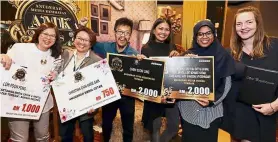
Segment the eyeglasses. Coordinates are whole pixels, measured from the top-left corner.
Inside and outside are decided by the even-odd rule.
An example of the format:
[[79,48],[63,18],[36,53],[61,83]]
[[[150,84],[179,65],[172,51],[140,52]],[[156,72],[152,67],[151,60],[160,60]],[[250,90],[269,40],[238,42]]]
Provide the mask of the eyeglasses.
[[76,39],[80,41],[85,43],[89,43],[90,41],[91,40],[80,38],[82,37],[76,37]]
[[205,34],[207,38],[208,37],[212,37],[213,35],[214,34],[210,31],[209,31],[205,33],[199,32],[198,31],[197,36],[200,38],[204,37]]
[[41,33],[41,34],[44,38],[48,37],[52,40],[55,40],[56,39],[56,35],[52,35],[47,33]]
[[122,35],[126,36],[130,36],[130,32],[128,31],[116,31],[116,35],[118,36],[122,36]]

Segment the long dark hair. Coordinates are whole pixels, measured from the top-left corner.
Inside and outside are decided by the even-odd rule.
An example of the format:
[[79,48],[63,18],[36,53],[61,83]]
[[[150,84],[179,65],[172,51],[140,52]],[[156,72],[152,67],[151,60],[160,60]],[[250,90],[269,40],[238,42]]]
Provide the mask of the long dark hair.
[[145,44],[147,45],[151,42],[155,41],[156,39],[155,34],[153,33],[155,29],[159,24],[163,23],[167,23],[169,25],[170,33],[168,37],[164,42],[164,43],[169,44],[171,41],[171,34],[172,32],[171,27],[171,23],[169,19],[162,18],[158,18],[154,23],[152,27],[150,32],[150,36],[148,42]]
[[34,34],[32,39],[32,43],[38,43],[39,35],[45,30],[49,28],[53,28],[55,31],[56,37],[55,42],[50,48],[51,52],[51,56],[55,58],[55,59],[59,57],[61,55],[62,49],[59,36],[59,32],[57,26],[55,24],[48,22],[46,23],[44,23],[39,26],[41,27],[39,27],[35,30],[35,34]]

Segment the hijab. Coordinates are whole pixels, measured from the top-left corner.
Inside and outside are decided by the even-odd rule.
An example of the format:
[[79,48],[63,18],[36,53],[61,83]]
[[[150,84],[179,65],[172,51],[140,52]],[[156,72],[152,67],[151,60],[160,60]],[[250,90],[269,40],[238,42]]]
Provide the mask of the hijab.
[[[235,64],[233,59],[229,53],[225,50],[218,40],[215,33],[215,29],[214,25],[211,21],[207,20],[202,20],[197,23],[194,27],[193,32],[193,37],[192,48],[187,51],[187,52],[198,55],[199,56],[213,56],[214,58],[214,73],[215,89],[216,91],[220,89],[220,90],[224,91],[224,89],[225,85],[222,84],[226,82],[222,82],[223,79],[234,74],[235,72]],[[197,42],[197,36],[199,29],[204,26],[208,26],[211,30],[213,34],[214,38],[214,41],[207,47],[201,47]],[[218,99],[223,95],[221,94],[219,95],[217,92],[215,98]]]

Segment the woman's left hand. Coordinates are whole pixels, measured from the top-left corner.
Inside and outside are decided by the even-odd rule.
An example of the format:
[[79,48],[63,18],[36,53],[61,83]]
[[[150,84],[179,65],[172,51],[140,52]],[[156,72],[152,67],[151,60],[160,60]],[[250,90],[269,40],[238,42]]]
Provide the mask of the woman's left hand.
[[161,103],[164,104],[166,103],[166,96],[162,95],[164,96],[161,96]]
[[275,111],[271,108],[270,103],[266,103],[266,104],[252,105],[253,109],[257,111],[258,112],[262,113],[264,115],[271,115],[275,113]]
[[174,50],[172,51],[171,51],[169,55],[170,57],[175,56],[179,56],[180,55],[178,51]]
[[201,105],[204,107],[208,106],[209,104],[209,100],[204,98],[197,98],[196,101]]
[[91,114],[96,111],[94,109],[90,109],[88,112],[88,114]]

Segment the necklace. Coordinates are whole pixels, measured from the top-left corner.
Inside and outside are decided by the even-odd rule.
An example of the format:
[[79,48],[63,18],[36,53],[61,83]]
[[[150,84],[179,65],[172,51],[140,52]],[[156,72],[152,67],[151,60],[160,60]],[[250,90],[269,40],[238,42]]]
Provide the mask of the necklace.
[[47,62],[47,60],[45,59],[41,59],[40,63],[43,65],[45,65]]
[[51,51],[49,50],[45,50],[47,51],[42,50],[39,48],[39,44],[36,44],[38,50],[40,54],[40,55],[42,58],[40,61],[41,65],[43,65],[47,64],[48,54],[51,54],[49,52]]
[[250,48],[244,47],[242,47],[250,53],[247,55],[251,56],[251,60],[253,60],[253,55],[254,57],[253,50],[248,49]]
[[47,63],[48,56],[43,55],[45,56],[41,55],[43,56],[40,61],[41,65],[46,65]]

